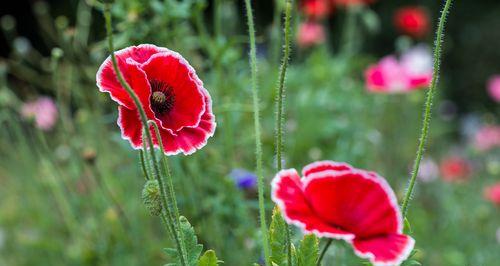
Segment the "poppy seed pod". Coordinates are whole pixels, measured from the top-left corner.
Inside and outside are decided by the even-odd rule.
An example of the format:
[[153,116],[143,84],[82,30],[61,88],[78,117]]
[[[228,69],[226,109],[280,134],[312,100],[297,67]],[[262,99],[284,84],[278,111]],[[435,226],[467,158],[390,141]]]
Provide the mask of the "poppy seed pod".
[[159,185],[157,180],[148,180],[145,184],[143,189],[142,192],[142,199],[145,206],[152,216],[157,216],[161,215],[162,207],[160,199],[160,192]]

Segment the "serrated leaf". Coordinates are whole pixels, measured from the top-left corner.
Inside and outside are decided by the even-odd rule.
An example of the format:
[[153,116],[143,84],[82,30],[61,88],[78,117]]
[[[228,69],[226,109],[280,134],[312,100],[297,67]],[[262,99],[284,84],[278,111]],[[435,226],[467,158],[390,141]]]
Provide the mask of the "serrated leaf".
[[[203,249],[203,245],[198,244],[196,235],[194,229],[189,222],[184,216],[180,216],[180,229],[182,233],[182,238],[186,249],[187,259],[187,264],[190,266],[198,266],[198,259],[200,256]],[[172,259],[173,262],[165,265],[167,266],[181,266],[180,255],[177,249],[171,248],[166,248],[165,251]]]
[[207,250],[200,258],[198,264],[198,266],[217,266],[218,264],[218,259],[217,259],[215,251],[211,250]]
[[271,262],[281,266],[282,265],[286,265],[287,256],[286,251],[286,230],[288,230],[287,225],[281,214],[280,209],[276,206],[273,210],[272,219],[269,230],[271,250]]
[[292,242],[291,245],[291,252],[292,262],[292,266],[298,266],[298,262],[297,253],[295,246]]
[[319,252],[319,242],[318,238],[314,235],[312,234],[308,234],[310,235],[305,235],[301,242],[300,243],[298,253],[298,266],[315,266],[318,258]]

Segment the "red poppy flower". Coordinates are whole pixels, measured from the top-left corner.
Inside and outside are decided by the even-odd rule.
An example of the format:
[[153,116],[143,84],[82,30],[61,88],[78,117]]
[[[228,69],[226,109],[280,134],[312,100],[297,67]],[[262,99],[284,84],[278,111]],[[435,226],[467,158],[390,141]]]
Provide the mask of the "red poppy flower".
[[440,169],[441,175],[443,179],[448,182],[459,182],[467,180],[469,178],[472,171],[472,168],[469,162],[465,159],[457,156],[453,156],[445,159],[441,162]]
[[332,13],[333,9],[328,0],[302,0],[299,6],[301,11],[308,17],[314,19],[321,19],[327,16]]
[[356,169],[347,164],[328,161],[321,161],[310,164],[303,169],[301,178],[295,169],[282,170],[277,174],[272,183],[272,199],[280,208],[287,222],[302,228],[305,233],[312,233],[318,236],[345,240],[352,245],[356,254],[361,257],[368,259],[376,266],[387,265],[398,265],[408,257],[414,245],[414,240],[409,236],[402,234],[403,224],[401,215],[394,192],[383,178],[372,172]]
[[499,182],[484,189],[484,196],[485,198],[498,206],[500,206],[500,182]]
[[401,32],[416,38],[420,38],[425,36],[429,32],[429,28],[430,24],[428,14],[425,8],[420,7],[416,6],[411,6],[398,9],[395,14],[394,19],[394,23],[396,28]]
[[[186,155],[191,154],[205,145],[208,138],[212,136],[216,127],[215,120],[211,107],[211,99],[201,80],[197,76],[195,71],[181,55],[169,49],[146,44],[126,48],[115,53],[119,67],[125,79],[137,95],[140,100],[149,120],[154,120],[159,126],[162,142],[167,155],[177,154],[181,152]],[[112,99],[118,103],[119,116],[117,123],[121,130],[122,137],[130,142],[133,148],[138,149],[142,147],[142,126],[138,111],[131,98],[120,84],[114,71],[109,56],[100,67],[96,77],[100,91],[109,93]],[[158,141],[154,138],[154,145],[158,147]],[[155,135],[151,126],[150,131]]]

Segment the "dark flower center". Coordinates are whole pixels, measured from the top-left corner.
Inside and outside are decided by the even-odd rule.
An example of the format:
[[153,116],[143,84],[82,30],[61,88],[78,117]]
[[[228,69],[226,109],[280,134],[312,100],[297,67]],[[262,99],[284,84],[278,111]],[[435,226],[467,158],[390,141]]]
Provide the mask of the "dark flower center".
[[170,112],[174,105],[175,101],[175,96],[172,87],[165,82],[154,79],[149,81],[151,86],[151,94],[150,99],[151,103],[151,107],[153,111],[156,115],[162,115]]

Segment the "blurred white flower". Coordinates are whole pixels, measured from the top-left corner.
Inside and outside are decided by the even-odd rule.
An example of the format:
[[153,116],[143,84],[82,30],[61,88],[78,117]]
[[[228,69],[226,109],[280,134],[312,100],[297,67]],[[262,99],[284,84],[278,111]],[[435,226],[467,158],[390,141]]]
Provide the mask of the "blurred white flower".
[[430,48],[424,44],[419,44],[403,53],[400,60],[401,67],[406,70],[406,74],[414,76],[427,75],[432,72],[433,68],[433,59]]
[[433,181],[437,179],[439,175],[439,168],[436,162],[431,158],[424,158],[421,162],[419,171],[417,176],[421,181],[426,183],[429,182]]

